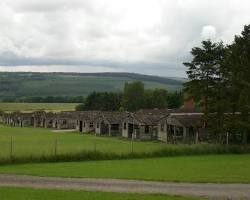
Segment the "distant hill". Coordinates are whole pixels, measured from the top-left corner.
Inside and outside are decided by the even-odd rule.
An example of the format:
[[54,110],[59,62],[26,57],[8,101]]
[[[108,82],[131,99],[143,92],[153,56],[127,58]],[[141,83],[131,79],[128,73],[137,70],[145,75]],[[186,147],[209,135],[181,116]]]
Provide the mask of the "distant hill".
[[172,91],[174,90],[178,90],[182,88],[182,83],[186,80],[184,79],[163,77],[147,75],[132,73],[46,73],[24,72],[0,72],[0,99],[12,98],[30,96],[85,96],[94,91],[121,91],[125,82],[130,81],[139,80],[144,82],[146,88],[164,88]]

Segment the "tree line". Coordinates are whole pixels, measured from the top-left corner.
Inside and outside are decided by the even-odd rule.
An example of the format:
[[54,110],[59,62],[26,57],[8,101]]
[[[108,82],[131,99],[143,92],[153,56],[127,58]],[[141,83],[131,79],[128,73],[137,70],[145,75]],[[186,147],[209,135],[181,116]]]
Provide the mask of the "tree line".
[[2,99],[1,102],[29,103],[80,103],[76,108],[76,110],[97,110],[110,111],[127,110],[132,111],[137,110],[143,108],[179,108],[183,103],[183,96],[181,91],[169,92],[164,89],[145,89],[143,82],[139,81],[135,81],[130,83],[125,83],[123,92],[94,92],[90,93],[87,97],[81,96],[38,96],[16,97]]
[[226,46],[223,42],[213,42],[210,40],[202,41],[201,46],[192,48],[191,52],[193,59],[189,62],[185,62],[184,64],[187,68],[187,73],[189,80],[185,85],[185,90],[189,95],[190,98],[194,98],[196,102],[200,105],[204,112],[204,126],[217,138],[221,139],[223,134],[231,132],[237,141],[237,139],[246,144],[250,136],[250,87],[250,25],[246,25],[240,35],[236,35],[232,43]]
[[134,111],[143,108],[179,108],[183,103],[183,97],[182,92],[173,92],[171,93],[164,89],[145,89],[143,82],[139,81],[132,82],[126,82],[124,86],[123,92],[93,92],[87,96],[84,103],[81,104],[76,107],[76,110],[80,111],[85,110],[92,110],[113,111]]

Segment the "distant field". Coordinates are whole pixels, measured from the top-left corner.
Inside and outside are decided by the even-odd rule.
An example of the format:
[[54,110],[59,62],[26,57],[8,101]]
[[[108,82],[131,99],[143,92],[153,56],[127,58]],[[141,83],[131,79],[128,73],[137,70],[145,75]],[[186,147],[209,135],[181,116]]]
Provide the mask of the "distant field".
[[99,192],[77,191],[52,190],[50,189],[40,189],[20,188],[0,187],[0,199],[3,200],[60,200],[113,200],[197,200],[202,198],[183,197],[177,196],[158,195],[148,194],[137,194],[119,193]]
[[102,161],[69,162],[59,163],[29,164],[10,165],[0,166],[0,173],[22,174],[42,176],[74,177],[84,177],[107,178],[132,179],[167,181],[188,182],[213,182],[236,183],[250,183],[250,154],[245,155],[219,155],[187,156],[158,158],[142,159],[124,160]]
[[68,111],[75,110],[75,106],[79,104],[73,103],[6,103],[0,102],[0,110],[3,111],[10,111],[8,112],[17,111],[24,111],[29,112],[37,110],[54,111]]

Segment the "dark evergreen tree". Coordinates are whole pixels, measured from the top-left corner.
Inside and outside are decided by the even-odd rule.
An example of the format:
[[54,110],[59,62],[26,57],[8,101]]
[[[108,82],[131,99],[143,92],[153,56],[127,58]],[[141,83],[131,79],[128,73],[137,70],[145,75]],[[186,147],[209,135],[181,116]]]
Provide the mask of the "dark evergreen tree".
[[[229,46],[229,53],[227,57],[226,62],[230,70],[230,81],[231,87],[229,99],[231,110],[233,114],[234,118],[234,129],[237,128],[243,135],[243,143],[247,143],[247,138],[249,137],[250,127],[249,115],[250,111],[250,25],[244,27],[244,29],[240,35],[235,37],[233,44]],[[235,114],[237,111],[240,113],[240,118]]]
[[186,91],[194,97],[196,101],[200,102],[200,106],[203,108],[205,115],[205,121],[207,125],[209,114],[213,109],[214,97],[221,91],[217,90],[217,84],[221,82],[222,78],[221,77],[221,71],[220,71],[222,63],[224,59],[225,50],[224,46],[222,42],[218,43],[214,43],[209,40],[205,41],[202,41],[202,47],[194,47],[191,51],[193,58],[191,62],[183,63],[188,68],[187,73],[188,77],[190,81],[184,84]]

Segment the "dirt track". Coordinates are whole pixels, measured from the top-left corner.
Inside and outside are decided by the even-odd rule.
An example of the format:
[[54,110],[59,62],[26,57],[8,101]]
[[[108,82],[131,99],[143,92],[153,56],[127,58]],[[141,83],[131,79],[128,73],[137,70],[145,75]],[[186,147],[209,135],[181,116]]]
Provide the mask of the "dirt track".
[[0,186],[30,187],[35,188],[43,188],[66,189],[84,190],[95,191],[124,192],[139,193],[156,193],[160,194],[181,195],[207,197],[211,199],[250,199],[250,184],[216,184],[208,183],[210,184],[200,183],[174,183],[166,182],[144,181],[130,180],[108,179],[80,178],[67,178],[45,177],[41,177],[18,175],[0,175]]

